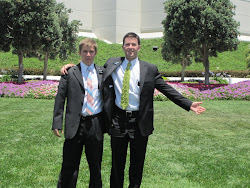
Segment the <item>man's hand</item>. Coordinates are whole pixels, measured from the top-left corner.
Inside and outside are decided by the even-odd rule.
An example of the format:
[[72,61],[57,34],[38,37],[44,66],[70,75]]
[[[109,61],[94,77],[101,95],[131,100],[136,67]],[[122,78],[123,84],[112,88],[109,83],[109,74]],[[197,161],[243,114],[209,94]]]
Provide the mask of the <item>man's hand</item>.
[[193,102],[190,108],[190,109],[196,113],[196,114],[200,114],[204,112],[206,109],[203,107],[198,105],[202,104],[202,102]]
[[67,64],[63,66],[60,72],[61,72],[62,75],[68,74],[67,70],[73,66],[75,66],[75,64]]
[[[54,129],[53,131],[54,135],[58,136],[56,137],[61,137],[61,135],[62,133],[63,135],[63,130]],[[60,135],[59,130],[61,133]]]

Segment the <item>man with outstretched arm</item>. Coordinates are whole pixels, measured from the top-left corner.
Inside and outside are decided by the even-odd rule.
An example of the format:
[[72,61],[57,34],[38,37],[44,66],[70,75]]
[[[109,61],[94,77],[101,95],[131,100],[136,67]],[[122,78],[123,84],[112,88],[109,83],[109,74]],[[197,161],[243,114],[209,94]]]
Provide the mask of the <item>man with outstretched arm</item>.
[[[129,188],[139,188],[141,184],[148,137],[154,131],[153,122],[153,117],[154,113],[153,104],[153,98],[154,90],[157,89],[177,105],[188,111],[191,110],[197,114],[203,113],[206,109],[201,106],[202,102],[193,102],[183,96],[177,91],[165,82],[160,74],[156,65],[138,59],[138,53],[141,48],[139,35],[131,32],[125,35],[123,39],[123,45],[122,47],[126,57],[113,57],[107,60],[104,66],[105,70],[104,72],[102,85],[104,101],[104,109],[109,127],[109,134],[111,135],[112,165],[110,183],[110,188],[123,188],[124,178],[124,172],[128,147],[128,143],[130,143],[130,156],[129,179]],[[63,67],[61,71],[64,72],[71,64]]]

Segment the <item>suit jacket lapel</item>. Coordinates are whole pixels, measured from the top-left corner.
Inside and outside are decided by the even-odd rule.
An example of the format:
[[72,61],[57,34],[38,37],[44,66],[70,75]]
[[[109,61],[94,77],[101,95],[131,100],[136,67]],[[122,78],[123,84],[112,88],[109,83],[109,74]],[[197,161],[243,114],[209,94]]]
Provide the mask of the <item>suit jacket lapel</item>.
[[98,81],[98,88],[101,88],[102,79],[103,71],[100,66],[94,65],[96,70]]
[[83,89],[84,87],[83,80],[81,71],[81,67],[79,63],[77,66],[71,67],[74,69],[73,74],[74,74],[76,78],[79,82]]
[[146,75],[147,75],[148,71],[148,70],[147,66],[143,62],[139,60],[140,66],[140,93],[142,91]]
[[107,77],[111,75],[115,70],[118,66],[119,67],[124,60],[126,58],[122,57],[118,60],[120,61],[116,61],[112,63],[110,68],[106,68],[105,72],[107,73],[104,75],[103,81],[104,80],[105,81]]

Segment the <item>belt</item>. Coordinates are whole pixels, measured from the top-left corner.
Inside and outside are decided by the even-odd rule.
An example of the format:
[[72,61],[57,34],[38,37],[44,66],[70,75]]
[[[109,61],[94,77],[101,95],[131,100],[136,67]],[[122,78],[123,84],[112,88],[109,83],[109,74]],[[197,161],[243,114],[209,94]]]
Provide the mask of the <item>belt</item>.
[[121,115],[129,117],[137,117],[137,116],[139,112],[140,111],[131,111],[123,110],[116,106],[115,107],[115,112]]
[[83,120],[87,120],[92,119],[100,115],[101,115],[102,112],[100,112],[100,113],[92,115],[86,116],[81,115],[81,119]]

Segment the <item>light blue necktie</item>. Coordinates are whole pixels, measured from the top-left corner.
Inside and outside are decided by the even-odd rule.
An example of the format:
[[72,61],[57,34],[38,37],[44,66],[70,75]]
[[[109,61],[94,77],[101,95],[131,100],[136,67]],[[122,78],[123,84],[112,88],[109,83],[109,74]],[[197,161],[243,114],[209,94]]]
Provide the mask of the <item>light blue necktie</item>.
[[91,68],[89,67],[86,69],[88,70],[87,83],[87,108],[86,110],[89,115],[92,115],[94,111],[93,107],[94,105],[93,90],[92,80],[91,75]]

